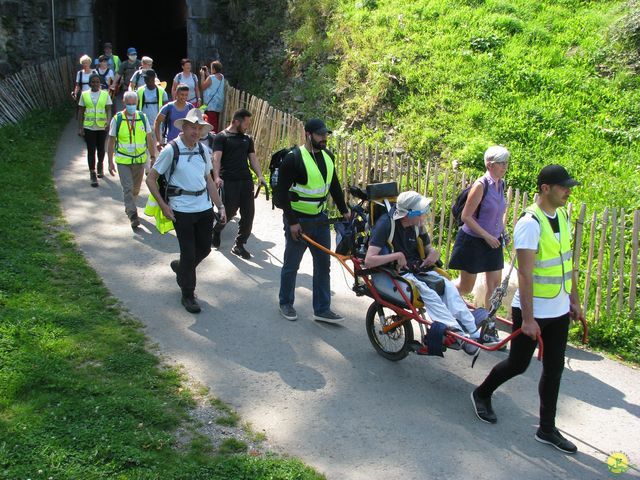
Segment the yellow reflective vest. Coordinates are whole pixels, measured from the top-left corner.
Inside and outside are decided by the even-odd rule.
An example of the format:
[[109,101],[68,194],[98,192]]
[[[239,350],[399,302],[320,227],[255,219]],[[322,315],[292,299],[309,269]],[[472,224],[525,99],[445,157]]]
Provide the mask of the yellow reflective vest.
[[538,249],[536,253],[533,271],[533,296],[541,298],[555,298],[564,290],[566,294],[571,294],[573,269],[572,260],[572,250],[570,240],[570,225],[568,216],[565,210],[561,208],[557,209],[559,228],[559,240],[556,236],[547,217],[536,203],[524,210],[536,218],[540,226],[540,237]]
[[300,151],[307,175],[307,183],[303,185],[294,183],[289,190],[291,201],[291,206],[294,211],[306,214],[313,215],[318,214],[324,211],[326,207],[326,199],[328,195],[334,172],[334,165],[330,156],[323,149],[322,153],[327,170],[326,181],[323,177],[314,159],[305,146],[301,146]]
[[82,93],[83,102],[85,107],[84,116],[83,127],[89,129],[93,127],[106,128],[107,114],[106,109],[107,101],[109,97],[107,91],[103,90],[100,90],[97,103],[94,104],[91,97],[91,90],[87,90]]
[[115,162],[121,164],[145,163],[147,158],[147,142],[146,144],[147,133],[146,128],[148,121],[145,114],[137,110],[133,121],[128,121],[124,112],[118,112],[114,118],[117,130],[115,150]]
[[[136,92],[137,92],[138,96],[138,110],[142,110],[145,105],[152,103],[144,101],[144,92],[149,91],[145,85],[144,87],[138,88]],[[163,104],[163,99],[165,92],[165,90],[158,86],[156,86],[157,94],[158,112],[162,108]]]

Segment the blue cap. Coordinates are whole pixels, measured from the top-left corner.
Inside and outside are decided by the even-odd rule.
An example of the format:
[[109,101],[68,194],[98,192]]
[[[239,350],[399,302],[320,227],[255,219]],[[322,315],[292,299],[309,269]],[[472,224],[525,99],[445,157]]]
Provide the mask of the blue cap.
[[135,48],[131,47],[127,49],[127,55],[136,54],[137,56],[137,50]]

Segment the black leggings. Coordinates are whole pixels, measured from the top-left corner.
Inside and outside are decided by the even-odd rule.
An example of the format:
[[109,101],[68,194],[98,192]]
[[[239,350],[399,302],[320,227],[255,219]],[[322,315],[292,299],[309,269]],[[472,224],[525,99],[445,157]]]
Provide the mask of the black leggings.
[[214,218],[212,208],[204,211],[195,213],[187,213],[176,211],[174,213],[176,219],[174,225],[180,249],[180,260],[177,275],[178,283],[181,287],[183,295],[188,296],[193,295],[196,284],[196,267],[202,260],[208,256],[211,250],[211,240]]
[[102,165],[104,160],[105,152],[106,131],[104,129],[100,130],[91,130],[84,128],[84,137],[87,147],[87,156],[89,171],[96,171],[96,149],[98,154],[98,164]]
[[[540,426],[543,431],[549,431],[555,427],[556,407],[561,377],[563,370],[569,323],[569,313],[559,317],[540,319],[536,319],[540,327],[544,346],[543,357],[543,367],[538,389],[540,398]],[[477,394],[482,398],[489,398],[497,388],[510,379],[525,372],[534,353],[537,342],[522,333],[511,341],[511,348],[508,358],[495,366],[482,384],[477,388]],[[512,308],[513,331],[521,327],[522,322],[522,311],[518,308]]]

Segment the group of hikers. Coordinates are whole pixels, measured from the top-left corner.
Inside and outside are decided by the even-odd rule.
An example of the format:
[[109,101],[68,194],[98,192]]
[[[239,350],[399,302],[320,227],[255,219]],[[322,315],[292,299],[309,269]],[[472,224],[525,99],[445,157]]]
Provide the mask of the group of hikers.
[[[123,191],[125,211],[134,230],[140,226],[136,203],[144,173],[150,194],[145,212],[156,217],[156,227],[163,233],[174,227],[181,255],[169,265],[175,273],[183,307],[192,314],[202,311],[195,295],[197,267],[220,242],[226,223],[240,213],[238,232],[231,252],[249,262],[253,256],[244,248],[251,235],[255,210],[253,174],[260,185],[267,186],[249,131],[253,114],[244,108],[234,112],[226,128],[218,128],[225,94],[221,62],[200,69],[200,78],[191,73],[190,59],[182,59],[182,71],[174,77],[170,102],[164,86],[158,80],[148,56],[138,62],[135,48],[128,48],[128,60],[121,63],[108,42],[93,72],[89,56],[83,56],[76,89],[79,109],[79,132],[86,140],[91,186],[104,175],[103,164],[106,143],[109,174],[118,172]],[[511,305],[514,331],[522,327],[522,334],[512,339],[508,357],[494,367],[483,383],[470,394],[475,415],[486,423],[498,422],[491,401],[493,392],[503,383],[527,369],[540,336],[545,346],[540,385],[540,424],[534,439],[570,454],[578,450],[555,426],[556,407],[564,359],[570,318],[583,318],[573,273],[570,220],[564,208],[573,187],[579,184],[563,166],[552,164],[541,169],[537,178],[537,199],[521,214],[513,233],[519,287]],[[364,264],[369,269],[391,264],[417,287],[431,321],[485,345],[497,345],[500,341],[497,330],[481,336],[473,315],[462,296],[470,292],[478,274],[485,274],[489,292],[484,305],[488,307],[490,293],[500,284],[504,262],[503,249],[510,240],[504,225],[506,207],[504,178],[511,155],[503,145],[489,146],[484,155],[485,172],[470,188],[461,215],[463,225],[457,235],[449,266],[461,272],[453,282],[430,270],[441,254],[431,245],[425,226],[432,200],[414,191],[401,192],[389,212],[372,224]],[[274,203],[282,208],[285,247],[278,298],[280,316],[292,322],[299,318],[294,306],[297,271],[308,247],[313,257],[312,303],[314,321],[338,323],[345,319],[331,308],[330,255],[304,241],[302,234],[331,250],[331,232],[327,209],[328,197],[347,223],[352,219],[327,141],[331,133],[323,120],[309,118],[304,125],[305,144],[288,150],[279,166],[277,186],[273,187]],[[111,115],[109,106],[121,80],[127,91],[122,92],[123,110]],[[445,288],[437,292],[420,272],[442,280]],[[478,347],[463,341],[464,352],[475,356]]]

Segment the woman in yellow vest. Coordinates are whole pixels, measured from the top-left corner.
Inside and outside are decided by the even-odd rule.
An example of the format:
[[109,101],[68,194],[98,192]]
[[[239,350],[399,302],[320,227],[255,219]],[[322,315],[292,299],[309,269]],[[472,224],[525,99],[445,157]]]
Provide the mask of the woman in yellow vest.
[[[98,182],[97,178],[103,178],[103,165],[105,153],[105,148],[106,132],[111,119],[111,109],[112,101],[106,90],[101,90],[101,83],[99,75],[93,73],[89,78],[89,83],[90,89],[83,92],[80,96],[79,103],[79,119],[78,134],[84,138],[87,146],[88,156],[88,165],[90,173],[90,181],[92,187],[98,187]],[[97,169],[96,173],[96,149],[98,154]]]
[[565,453],[574,454],[578,448],[563,436],[555,426],[556,408],[561,377],[563,371],[570,318],[584,320],[584,315],[581,308],[573,273],[570,221],[564,207],[574,186],[579,185],[561,165],[548,165],[541,170],[538,176],[538,197],[535,203],[527,209],[516,225],[514,233],[514,245],[516,249],[519,287],[512,302],[513,330],[522,328],[522,334],[511,340],[511,349],[508,358],[494,367],[486,379],[471,395],[475,412],[479,419],[487,423],[497,423],[497,418],[491,406],[491,396],[498,387],[515,376],[525,372],[536,347],[537,338],[541,337],[544,345],[543,370],[539,385],[540,405],[540,424],[534,438],[541,443],[548,444]]

